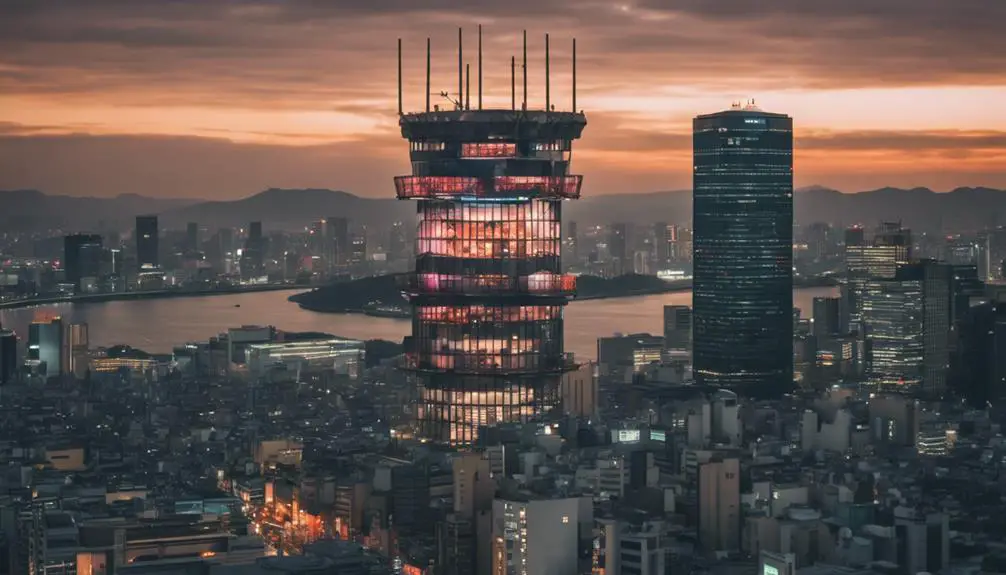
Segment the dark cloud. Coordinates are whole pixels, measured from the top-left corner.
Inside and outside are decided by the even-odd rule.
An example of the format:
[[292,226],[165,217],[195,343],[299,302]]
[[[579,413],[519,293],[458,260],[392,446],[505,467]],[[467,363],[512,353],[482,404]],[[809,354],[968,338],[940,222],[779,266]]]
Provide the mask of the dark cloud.
[[[490,80],[507,83],[504,59],[517,52],[520,27],[532,26],[534,66],[539,67],[542,24],[556,33],[556,58],[562,58],[569,35],[579,35],[584,93],[616,86],[687,83],[716,89],[741,85],[749,89],[880,86],[960,83],[997,85],[1006,82],[1006,37],[999,28],[1006,19],[1006,2],[983,0],[856,0],[842,3],[829,0],[722,0],[626,1],[622,11],[618,3],[583,0],[431,0],[324,1],[320,0],[234,0],[225,2],[144,0],[48,1],[0,4],[0,90],[6,93],[89,94],[129,89],[148,97],[191,99],[210,93],[264,107],[281,91],[307,102],[386,91],[393,81],[394,38],[406,37],[407,64],[418,68],[424,36],[433,35],[436,53],[453,52],[453,25],[485,21]],[[437,57],[436,78],[451,74],[452,58]]]

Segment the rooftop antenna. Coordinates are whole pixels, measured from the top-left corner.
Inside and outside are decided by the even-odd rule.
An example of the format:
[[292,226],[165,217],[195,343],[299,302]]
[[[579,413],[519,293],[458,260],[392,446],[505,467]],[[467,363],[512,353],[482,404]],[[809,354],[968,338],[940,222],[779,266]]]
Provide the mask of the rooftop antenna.
[[465,104],[464,109],[469,111],[470,107],[470,64],[466,64],[465,73]]
[[462,37],[463,31],[461,27],[459,27],[458,40],[458,100],[459,104],[464,98],[463,85],[463,44]]
[[511,56],[511,104],[512,110],[516,110],[516,104],[515,81],[515,56]]
[[482,70],[482,25],[479,23],[478,30],[478,109],[482,110],[482,77],[483,79]]
[[549,39],[549,34],[545,33],[545,58],[546,92],[546,102],[545,111],[551,111],[550,100],[550,65],[549,48],[550,44]]
[[431,41],[429,37],[427,38],[426,79],[426,113],[430,112],[430,100],[431,88],[430,84],[431,72]]
[[402,82],[402,39],[398,38],[397,48],[398,56],[398,98],[398,114],[403,116],[403,105]]
[[[455,99],[451,96],[449,92],[445,91],[441,91],[440,96],[450,102],[454,105],[455,109],[461,109],[462,105],[461,101]],[[435,106],[435,110],[439,111],[439,106]]]
[[522,110],[527,110],[527,34],[525,29],[523,32],[523,59],[522,63],[523,73],[523,91]]
[[572,43],[572,110],[575,114],[577,112],[576,93],[577,82],[576,67],[576,39],[574,37]]

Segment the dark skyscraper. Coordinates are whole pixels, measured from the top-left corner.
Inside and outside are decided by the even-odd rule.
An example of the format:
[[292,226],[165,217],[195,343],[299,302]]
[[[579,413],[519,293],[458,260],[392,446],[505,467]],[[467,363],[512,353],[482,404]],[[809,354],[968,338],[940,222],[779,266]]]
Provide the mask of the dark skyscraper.
[[17,375],[18,363],[17,336],[13,331],[0,328],[0,385],[6,385],[14,381]]
[[694,254],[693,335],[694,372],[697,383],[729,387],[755,395],[774,394],[791,387],[793,379],[793,327],[792,314],[793,156],[792,119],[786,115],[765,113],[752,104],[694,118],[693,243]]
[[632,272],[632,261],[629,255],[627,236],[627,230],[628,226],[624,223],[614,223],[610,225],[608,244],[608,248],[612,261],[613,271],[612,275],[620,275]]
[[188,222],[186,230],[186,243],[185,250],[190,253],[198,252],[201,248],[199,238],[199,225],[195,222]]
[[89,278],[94,282],[100,274],[101,262],[103,255],[102,236],[93,234],[76,234],[64,237],[64,262],[65,278],[68,283],[73,283],[75,292],[85,291],[85,285],[81,282],[85,278]]
[[137,258],[137,265],[140,271],[155,269],[159,267],[159,237],[158,220],[157,216],[137,216],[135,234]]
[[330,216],[326,219],[325,236],[326,247],[324,255],[329,273],[347,266],[351,252],[351,237],[349,231],[349,222],[348,218]]
[[241,274],[244,279],[248,279],[261,276],[265,271],[265,253],[266,243],[263,235],[261,222],[250,222],[249,229],[242,253],[241,264]]
[[560,375],[574,367],[564,351],[562,309],[575,290],[575,278],[561,273],[561,201],[579,198],[582,177],[569,172],[572,145],[587,124],[584,114],[543,109],[503,109],[469,109],[458,101],[454,110],[401,114],[401,135],[410,142],[412,174],[395,178],[398,199],[418,199],[419,226],[417,231],[415,272],[407,285],[413,311],[413,328],[405,346],[409,368],[420,374],[418,425],[420,436],[461,447],[476,444],[480,427],[535,419],[557,406]]

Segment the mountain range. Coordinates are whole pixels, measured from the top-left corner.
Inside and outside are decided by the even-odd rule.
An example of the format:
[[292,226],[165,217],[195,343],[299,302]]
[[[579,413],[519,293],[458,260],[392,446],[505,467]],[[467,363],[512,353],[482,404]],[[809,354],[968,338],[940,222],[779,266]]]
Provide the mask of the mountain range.
[[[51,195],[32,190],[0,191],[0,230],[25,231],[57,228],[73,231],[125,231],[133,228],[133,218],[140,214],[159,214],[162,228],[180,229],[191,220],[208,229],[242,226],[251,221],[262,221],[267,229],[301,229],[310,222],[331,216],[347,217],[355,223],[381,227],[391,221],[415,218],[415,203],[388,198],[362,198],[346,192],[320,189],[279,189],[273,188],[242,199],[230,201],[204,201],[193,199],[158,199],[135,195],[124,195],[113,198],[87,198]],[[797,190],[794,201],[796,222],[801,225],[823,222],[844,226],[860,223],[870,227],[879,222],[899,220],[914,230],[931,232],[980,230],[990,226],[1006,224],[1006,190],[986,188],[959,188],[941,194],[926,188],[900,189],[890,187],[856,193],[846,193],[816,186]],[[691,218],[691,192],[686,190],[646,193],[632,193],[591,196],[564,205],[564,220],[578,222],[581,226],[619,222],[646,224],[658,221],[687,225]]]

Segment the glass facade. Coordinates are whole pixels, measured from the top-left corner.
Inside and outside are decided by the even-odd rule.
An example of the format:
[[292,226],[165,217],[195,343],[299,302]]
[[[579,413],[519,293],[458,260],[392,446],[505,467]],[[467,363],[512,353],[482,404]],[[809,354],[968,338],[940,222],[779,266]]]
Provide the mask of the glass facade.
[[418,433],[424,438],[461,447],[476,443],[479,427],[536,418],[557,405],[560,375],[573,367],[563,347],[563,307],[575,292],[575,277],[561,273],[561,200],[579,198],[582,177],[568,174],[572,140],[578,138],[586,122],[583,115],[570,112],[460,111],[402,115],[402,135],[409,140],[413,174],[394,179],[399,199],[418,199],[415,271],[403,285],[413,306],[413,330],[406,342],[406,366],[419,377]]
[[790,388],[793,379],[792,264],[793,196],[792,119],[785,115],[765,113],[751,105],[693,119],[694,174],[693,179],[693,252],[694,262],[693,299],[693,355],[695,379],[698,383],[740,389],[756,395]]

